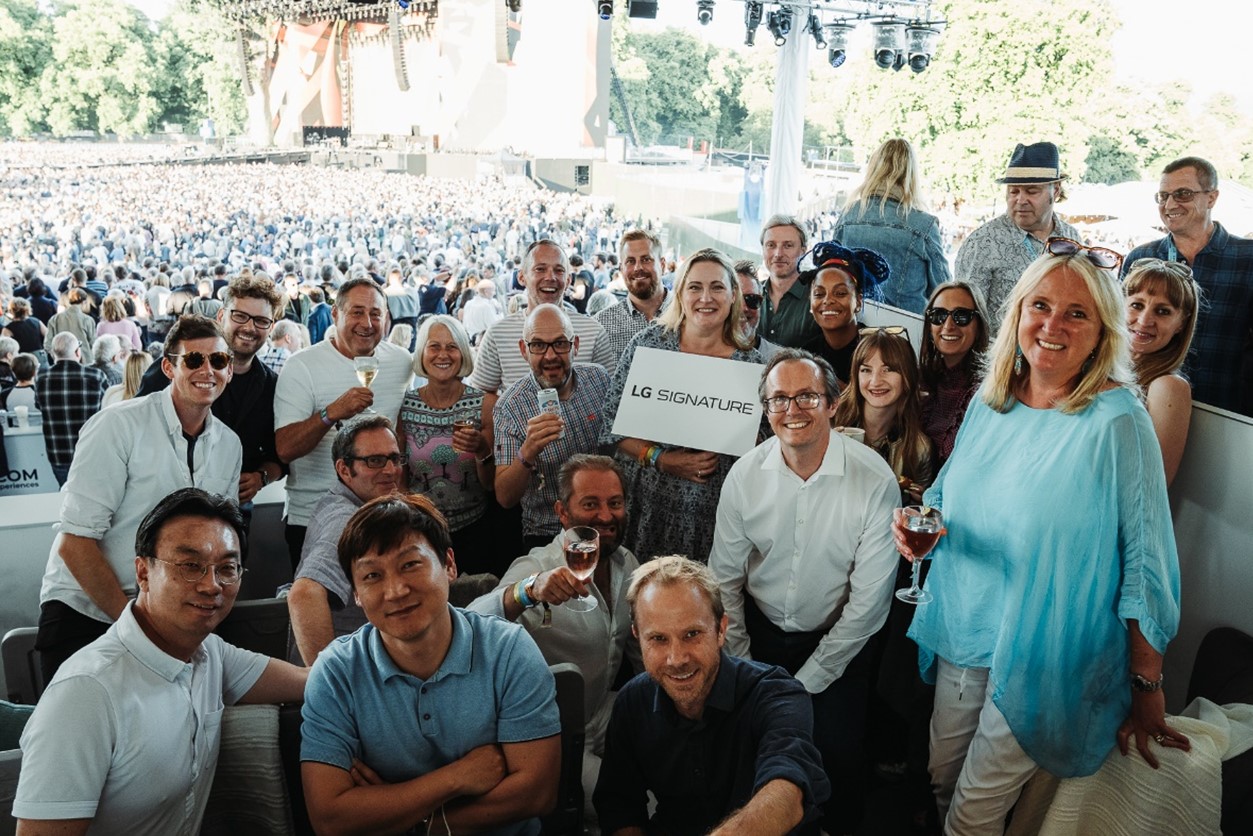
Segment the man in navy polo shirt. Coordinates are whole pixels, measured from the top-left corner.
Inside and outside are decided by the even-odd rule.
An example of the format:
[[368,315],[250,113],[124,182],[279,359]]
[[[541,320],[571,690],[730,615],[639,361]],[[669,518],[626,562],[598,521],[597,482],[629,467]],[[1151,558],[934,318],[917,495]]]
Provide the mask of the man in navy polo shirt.
[[538,818],[555,804],[560,764],[560,726],[553,678],[532,638],[519,625],[449,607],[448,588],[457,573],[445,518],[423,495],[392,495],[368,502],[347,522],[339,543],[339,560],[369,623],[352,635],[336,639],[320,655],[311,672],[303,712],[301,760],[304,789],[311,820],[328,831],[400,832],[417,828],[424,833],[435,818],[441,830],[455,833],[538,834]]

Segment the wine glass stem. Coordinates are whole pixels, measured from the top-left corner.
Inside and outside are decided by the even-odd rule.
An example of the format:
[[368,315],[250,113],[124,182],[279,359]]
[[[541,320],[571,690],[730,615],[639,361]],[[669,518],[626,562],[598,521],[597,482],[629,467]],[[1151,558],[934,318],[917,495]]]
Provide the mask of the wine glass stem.
[[920,568],[923,557],[915,557],[912,563],[911,571],[912,575],[912,591],[917,592],[920,588],[919,584]]

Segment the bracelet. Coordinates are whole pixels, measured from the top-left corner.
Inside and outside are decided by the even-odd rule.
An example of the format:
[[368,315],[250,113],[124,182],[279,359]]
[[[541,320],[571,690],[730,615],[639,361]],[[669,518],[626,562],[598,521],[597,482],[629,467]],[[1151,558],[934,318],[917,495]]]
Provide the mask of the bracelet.
[[533,608],[537,603],[529,594],[530,588],[536,581],[538,575],[532,575],[516,583],[513,590],[515,600],[518,604],[527,609]]
[[494,460],[494,452],[488,452],[490,453],[481,458],[477,458],[475,459],[478,464],[485,464]]
[[263,467],[257,472],[259,472],[262,482],[263,487],[268,486],[272,480],[270,478],[267,470]]
[[659,461],[661,456],[665,451],[659,446],[655,446],[651,451],[649,465],[655,469],[659,469]]
[[653,452],[657,449],[656,445],[645,446],[638,458],[639,464],[642,466],[649,466]]
[[323,407],[318,414],[323,424],[327,427],[332,427],[334,423],[329,416],[328,407]]
[[1132,673],[1130,677],[1130,683],[1133,690],[1144,693],[1152,693],[1160,690],[1163,686],[1164,676],[1160,674],[1156,681],[1150,680],[1136,673]]
[[536,470],[536,464],[528,461],[520,452],[517,455],[517,460],[522,463],[525,468],[532,471]]

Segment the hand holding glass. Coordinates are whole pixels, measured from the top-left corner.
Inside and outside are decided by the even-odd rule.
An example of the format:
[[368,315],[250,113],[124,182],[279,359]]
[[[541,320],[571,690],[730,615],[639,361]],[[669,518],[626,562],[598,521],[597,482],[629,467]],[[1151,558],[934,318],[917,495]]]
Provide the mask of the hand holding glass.
[[[563,550],[567,566],[579,580],[586,582],[590,580],[597,566],[599,554],[599,534],[595,528],[584,526],[574,526],[563,531],[562,540]],[[599,607],[594,596],[585,595],[571,598],[563,606],[570,610],[580,612],[588,612]]]
[[[378,373],[379,365],[379,361],[377,357],[369,355],[355,357],[353,361],[357,377],[362,386],[369,388]],[[374,411],[371,407],[367,407],[362,411],[368,413],[373,413]]]
[[929,553],[936,543],[943,530],[943,519],[939,509],[925,506],[907,506],[902,509],[903,515],[902,534],[907,545],[914,555],[912,563],[911,584],[909,588],[896,590],[896,598],[914,605],[929,602],[933,596],[919,585],[920,570],[923,558]]

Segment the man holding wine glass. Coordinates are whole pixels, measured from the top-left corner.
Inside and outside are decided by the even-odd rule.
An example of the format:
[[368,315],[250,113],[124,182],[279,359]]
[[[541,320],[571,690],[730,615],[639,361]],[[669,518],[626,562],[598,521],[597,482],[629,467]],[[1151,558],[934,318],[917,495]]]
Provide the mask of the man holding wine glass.
[[800,349],[780,349],[765,367],[759,392],[775,436],[748,453],[730,469],[720,497],[709,567],[719,583],[728,618],[727,651],[733,655],[784,667],[802,683],[814,703],[814,738],[832,786],[832,798],[824,809],[823,828],[832,834],[856,831],[862,808],[862,745],[871,668],[869,641],[886,620],[898,559],[890,533],[891,518],[901,496],[892,468],[873,450],[831,429],[838,391],[835,373],[826,361]]
[[[331,451],[339,423],[362,412],[376,412],[394,421],[412,378],[411,358],[404,348],[382,341],[387,332],[387,303],[382,290],[369,276],[349,280],[340,287],[334,306],[335,336],[294,354],[280,372],[275,395],[275,442],[279,457],[291,466],[287,480],[286,537],[293,569],[298,564],[306,530],[315,505],[337,481]],[[377,359],[377,369],[367,385],[368,370],[357,369],[357,358]]]
[[[643,669],[638,644],[630,640],[631,620],[625,597],[630,575],[639,564],[635,556],[620,544],[628,520],[622,471],[611,457],[579,453],[566,461],[559,470],[556,512],[564,529],[548,545],[532,550],[512,563],[496,589],[478,598],[467,609],[520,623],[531,635],[550,665],[568,661],[579,666],[584,678],[585,751],[583,765],[585,800],[590,814],[592,794],[603,751],[604,735],[614,700],[613,683],[625,653],[635,671]],[[570,533],[587,530],[596,536],[600,545],[584,575],[568,562],[564,546]],[[571,603],[580,596],[586,596],[597,605],[587,610],[573,610]]]

